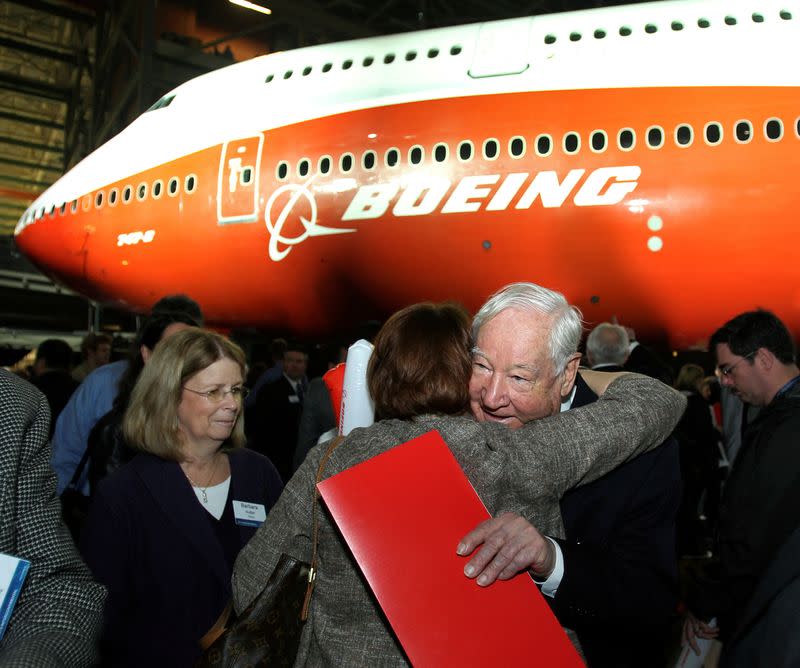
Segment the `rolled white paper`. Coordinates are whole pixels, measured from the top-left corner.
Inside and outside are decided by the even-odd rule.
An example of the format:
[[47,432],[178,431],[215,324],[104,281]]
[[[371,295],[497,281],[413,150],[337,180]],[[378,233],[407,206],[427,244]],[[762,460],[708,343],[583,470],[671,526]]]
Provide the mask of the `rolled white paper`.
[[347,357],[342,391],[341,414],[339,422],[341,434],[346,436],[353,428],[369,426],[374,423],[374,403],[368,392],[366,376],[369,360],[374,347],[368,341],[361,339],[349,347]]

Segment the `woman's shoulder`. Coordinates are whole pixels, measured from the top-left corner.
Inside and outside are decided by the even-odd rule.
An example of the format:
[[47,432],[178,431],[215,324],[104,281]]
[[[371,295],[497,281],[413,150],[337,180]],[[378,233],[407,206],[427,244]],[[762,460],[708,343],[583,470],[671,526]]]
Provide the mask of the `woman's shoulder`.
[[258,479],[260,482],[265,480],[269,483],[276,480],[280,483],[280,477],[274,465],[270,459],[262,454],[245,447],[232,450],[227,452],[231,466],[232,474],[238,476],[243,476],[247,479]]

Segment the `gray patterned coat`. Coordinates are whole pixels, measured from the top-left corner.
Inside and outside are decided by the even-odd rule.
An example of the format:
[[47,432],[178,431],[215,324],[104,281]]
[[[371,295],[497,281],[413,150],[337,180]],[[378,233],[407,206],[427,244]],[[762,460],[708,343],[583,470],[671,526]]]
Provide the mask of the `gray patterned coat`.
[[[323,477],[328,477],[435,428],[439,431],[492,515],[502,511],[514,511],[531,520],[542,532],[559,537],[564,535],[558,500],[570,488],[596,479],[629,458],[663,442],[675,426],[685,406],[685,398],[660,382],[641,376],[627,376],[613,382],[600,400],[589,406],[532,422],[517,431],[496,424],[478,423],[467,417],[421,417],[411,421],[388,420],[352,432],[333,452]],[[359,666],[406,666],[406,659],[352,558],[324,511],[320,515],[318,570],[316,586],[296,665]],[[309,562],[311,557],[311,509],[316,473],[325,447],[313,448],[254,537],[240,553],[233,572],[234,607],[239,613],[260,593],[283,552]]]
[[51,451],[48,443],[49,409],[45,397],[33,386],[0,368],[0,552],[30,560],[31,566],[0,646],[0,667],[13,667],[88,666],[96,659],[96,640],[101,628],[105,589],[93,582],[87,567],[83,564],[61,519],[61,505],[56,493],[56,478],[50,466]]

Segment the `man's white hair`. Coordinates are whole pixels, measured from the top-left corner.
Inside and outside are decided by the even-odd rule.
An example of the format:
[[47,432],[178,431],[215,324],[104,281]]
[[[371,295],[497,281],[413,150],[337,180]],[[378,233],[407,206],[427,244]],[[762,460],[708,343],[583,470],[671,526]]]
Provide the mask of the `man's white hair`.
[[587,354],[593,364],[614,364],[620,366],[624,366],[629,354],[629,337],[624,327],[605,322],[598,325],[589,333],[586,343]]
[[525,311],[533,311],[553,317],[549,340],[549,349],[556,376],[563,374],[570,357],[577,352],[582,334],[582,314],[578,308],[569,304],[563,294],[529,282],[518,282],[506,286],[491,296],[475,315],[472,325],[472,342],[475,346],[482,326],[505,310],[514,309]]

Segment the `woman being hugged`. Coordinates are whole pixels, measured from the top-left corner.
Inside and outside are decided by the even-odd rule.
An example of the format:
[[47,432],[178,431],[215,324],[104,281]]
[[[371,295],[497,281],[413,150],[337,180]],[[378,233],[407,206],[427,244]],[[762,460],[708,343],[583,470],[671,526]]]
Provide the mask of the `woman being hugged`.
[[169,665],[190,666],[200,653],[199,641],[221,614],[231,596],[230,578],[234,561],[282,491],[282,483],[270,461],[258,454],[243,448],[242,404],[244,396],[245,357],[241,349],[223,336],[193,327],[160,342],[136,383],[122,424],[126,442],[140,452],[132,461],[98,485],[82,540],[82,553],[97,580],[109,588],[105,630],[101,646],[104,665],[123,666]]

